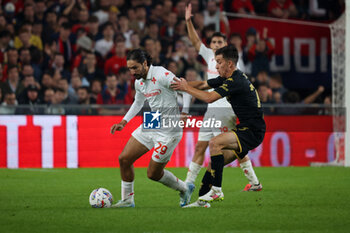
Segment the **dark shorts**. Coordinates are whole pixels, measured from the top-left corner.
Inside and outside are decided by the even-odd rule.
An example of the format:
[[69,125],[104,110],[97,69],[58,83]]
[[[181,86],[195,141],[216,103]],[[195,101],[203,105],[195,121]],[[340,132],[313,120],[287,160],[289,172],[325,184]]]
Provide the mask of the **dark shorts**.
[[238,157],[242,159],[247,155],[250,150],[254,149],[259,146],[262,142],[264,138],[265,132],[265,127],[260,129],[256,129],[256,128],[251,129],[248,127],[237,125],[237,128],[234,130],[232,130],[236,136],[238,141],[239,149],[235,151]]

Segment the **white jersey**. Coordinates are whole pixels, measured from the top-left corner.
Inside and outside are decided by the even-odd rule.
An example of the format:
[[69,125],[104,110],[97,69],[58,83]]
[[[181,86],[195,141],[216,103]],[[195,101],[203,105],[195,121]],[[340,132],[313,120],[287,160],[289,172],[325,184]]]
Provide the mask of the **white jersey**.
[[[216,78],[220,75],[219,74],[216,68],[216,64],[215,55],[212,49],[208,48],[202,43],[200,47],[199,53],[203,58],[206,62],[208,67],[207,70],[207,80]],[[231,108],[231,106],[227,100],[225,99],[227,98],[222,98],[212,103],[208,104],[208,108],[217,107],[226,107]]]
[[[139,102],[140,101],[144,102],[146,99],[148,102],[152,112],[160,111],[162,120],[170,118],[174,120],[178,120],[180,115],[179,107],[177,101],[177,92],[173,90],[170,86],[173,81],[173,78],[176,77],[174,74],[163,67],[159,66],[153,66],[151,65],[148,72],[146,79],[135,80],[135,91],[136,89],[135,101]],[[179,130],[172,128],[166,129],[162,128],[159,132],[165,133],[168,131],[174,131]]]

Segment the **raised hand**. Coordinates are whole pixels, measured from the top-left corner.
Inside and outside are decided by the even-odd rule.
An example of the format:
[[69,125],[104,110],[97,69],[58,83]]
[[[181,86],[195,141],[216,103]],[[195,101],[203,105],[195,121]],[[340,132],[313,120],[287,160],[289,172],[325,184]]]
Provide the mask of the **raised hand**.
[[186,21],[190,20],[193,15],[192,14],[192,6],[190,2],[187,7],[186,5],[185,14],[185,19]]

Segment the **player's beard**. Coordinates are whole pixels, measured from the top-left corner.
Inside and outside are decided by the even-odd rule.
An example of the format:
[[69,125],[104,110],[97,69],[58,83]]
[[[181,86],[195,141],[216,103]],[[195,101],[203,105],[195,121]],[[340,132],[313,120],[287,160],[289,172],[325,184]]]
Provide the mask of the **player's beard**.
[[138,80],[143,78],[144,80],[147,76],[146,70],[142,65],[142,69],[140,73],[138,74],[135,73],[134,75],[135,79],[137,79]]

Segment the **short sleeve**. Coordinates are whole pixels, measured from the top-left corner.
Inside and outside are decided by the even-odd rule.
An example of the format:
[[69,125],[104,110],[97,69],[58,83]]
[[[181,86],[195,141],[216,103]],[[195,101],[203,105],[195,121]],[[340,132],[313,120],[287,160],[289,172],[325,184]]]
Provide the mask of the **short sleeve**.
[[208,65],[210,61],[214,56],[215,58],[215,55],[212,49],[208,48],[202,43],[201,44],[199,52],[199,56],[200,54],[206,62]]
[[225,80],[222,85],[214,89],[214,91],[221,95],[223,97],[225,97],[229,95],[233,95],[239,93],[241,89],[241,85],[237,79],[236,81],[231,78],[229,78]]
[[172,83],[174,78],[176,77],[175,74],[174,74],[168,70],[164,69],[160,69],[162,70],[159,70],[159,72],[157,76],[161,79],[161,82],[165,87],[170,88],[170,86]]
[[210,87],[215,88],[219,87],[220,86],[224,83],[225,79],[221,77],[217,77],[217,78],[207,80],[207,83]]

